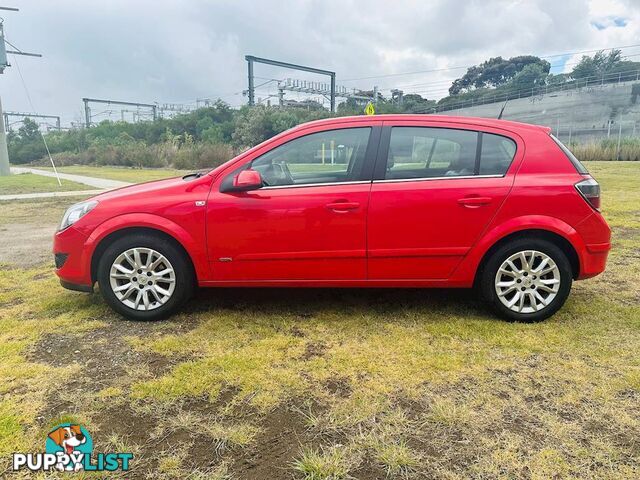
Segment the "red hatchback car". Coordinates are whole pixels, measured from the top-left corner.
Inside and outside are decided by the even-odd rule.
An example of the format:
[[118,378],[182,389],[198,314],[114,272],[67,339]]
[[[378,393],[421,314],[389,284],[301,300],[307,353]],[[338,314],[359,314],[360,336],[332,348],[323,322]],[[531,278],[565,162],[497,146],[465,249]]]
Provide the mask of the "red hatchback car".
[[253,148],[209,172],[141,184],[104,193],[67,209],[54,241],[56,271],[64,287],[91,293],[96,282],[109,305],[128,319],[157,320],[173,312],[191,296],[196,287],[476,287],[501,316],[511,320],[536,321],[549,317],[564,304],[574,279],[590,278],[604,271],[610,245],[610,229],[599,212],[600,188],[579,161],[544,127],[506,121],[464,117],[412,115],[383,115],[335,118],[300,125]]

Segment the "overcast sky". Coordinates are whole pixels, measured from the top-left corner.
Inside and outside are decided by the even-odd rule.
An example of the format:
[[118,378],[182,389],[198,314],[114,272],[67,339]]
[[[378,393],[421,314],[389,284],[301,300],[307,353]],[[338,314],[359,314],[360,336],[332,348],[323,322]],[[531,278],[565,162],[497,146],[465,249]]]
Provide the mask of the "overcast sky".
[[[43,53],[43,59],[10,56],[10,66],[0,78],[0,92],[5,110],[61,114],[65,123],[82,120],[82,97],[106,98],[129,101],[194,103],[197,98],[221,98],[235,106],[247,102],[241,91],[247,88],[245,54],[250,54],[337,71],[337,84],[365,89],[378,85],[384,91],[395,87],[436,99],[445,95],[451,80],[463,74],[465,69],[451,69],[475,64],[493,56],[535,55],[544,56],[602,48],[640,44],[640,0],[423,0],[419,1],[383,0],[210,1],[200,0],[13,0],[4,0],[1,5],[20,7],[20,12],[2,12],[7,39],[22,50]],[[286,77],[313,79],[303,74],[257,65],[257,84]],[[569,69],[580,55],[548,57],[556,72]],[[640,61],[640,47],[623,49],[623,54]],[[258,98],[275,91],[273,81],[258,90]],[[20,78],[19,65],[33,103],[32,108]],[[442,71],[381,77],[386,75],[427,70]]]

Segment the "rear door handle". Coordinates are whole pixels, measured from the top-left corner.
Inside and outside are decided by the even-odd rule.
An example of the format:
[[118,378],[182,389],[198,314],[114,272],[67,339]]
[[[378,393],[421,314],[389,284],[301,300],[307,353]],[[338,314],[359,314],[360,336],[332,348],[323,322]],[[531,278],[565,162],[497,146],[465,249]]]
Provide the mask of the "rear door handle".
[[458,203],[463,206],[469,208],[477,208],[481,206],[487,205],[492,202],[492,197],[485,197],[476,196],[472,197],[466,197],[458,199]]
[[355,210],[359,208],[360,204],[356,202],[334,202],[326,205],[327,208],[335,212],[340,213],[344,213],[348,211]]

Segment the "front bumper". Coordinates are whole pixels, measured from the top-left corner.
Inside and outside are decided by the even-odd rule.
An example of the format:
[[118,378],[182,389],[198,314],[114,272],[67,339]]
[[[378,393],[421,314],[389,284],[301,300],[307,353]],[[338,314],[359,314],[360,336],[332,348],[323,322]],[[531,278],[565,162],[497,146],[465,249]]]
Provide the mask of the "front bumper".
[[86,245],[87,237],[72,226],[64,230],[56,233],[54,236],[53,248],[56,264],[55,274],[59,277],[62,286],[69,289],[78,291],[89,292],[93,292],[93,282],[91,276],[91,266],[90,257],[86,253]]
[[60,279],[60,283],[62,287],[69,290],[87,293],[93,293],[93,285],[80,285],[71,283],[64,280]]

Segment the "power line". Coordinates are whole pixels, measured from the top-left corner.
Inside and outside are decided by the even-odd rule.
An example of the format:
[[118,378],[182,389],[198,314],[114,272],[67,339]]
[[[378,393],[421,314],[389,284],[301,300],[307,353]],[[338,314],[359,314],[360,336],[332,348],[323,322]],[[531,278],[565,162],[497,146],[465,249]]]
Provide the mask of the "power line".
[[[410,93],[417,94],[428,95],[430,94],[436,96],[444,92],[448,92],[448,87],[444,86],[440,88],[412,89],[410,92],[405,92],[405,95]],[[434,81],[433,85],[445,84],[451,84],[451,81],[447,80],[435,82]],[[622,59],[626,59],[640,56],[640,54],[633,54],[621,57]],[[579,64],[579,62],[573,62],[569,63],[564,64],[570,66]],[[421,86],[421,84],[415,84],[415,86]],[[425,84],[423,85],[427,86],[430,84]]]
[[[459,66],[435,69],[417,71],[400,73],[396,73],[361,77],[340,80],[344,82],[351,81],[364,80],[380,78],[411,75],[425,73],[430,73],[453,70],[470,68],[472,65],[468,66]],[[633,45],[619,46],[602,48],[590,50],[586,50],[574,52],[568,52],[549,55],[541,56],[538,58],[550,58],[596,52],[603,50],[607,50],[629,48],[640,46],[640,44],[635,44]]]
[[[436,85],[451,83],[453,81],[450,79],[445,79],[437,81],[424,83],[406,84],[396,84],[390,85],[395,88],[404,87],[410,87]],[[551,64],[550,68],[565,66],[577,65],[580,62],[573,62],[571,63],[565,63]],[[627,58],[637,56],[637,54],[632,55],[627,55],[620,58]],[[379,88],[387,88],[385,85]]]
[[[36,110],[32,101],[31,96],[27,87],[26,83],[22,74],[18,60],[15,57],[15,63],[26,95],[32,111]],[[42,139],[48,156],[54,171],[58,183],[60,187],[62,186],[60,178],[58,174],[57,169],[54,162],[49,149],[46,139],[43,133],[39,130]]]
[[[431,113],[466,108],[500,102],[507,99],[512,100],[523,98],[529,98],[579,89],[585,87],[590,87],[615,84],[616,76],[618,82],[623,81],[630,81],[637,80],[640,73],[640,69],[622,72],[618,72],[597,76],[586,77],[571,81],[566,84],[548,85],[522,89],[516,87],[512,87],[505,89],[487,89],[480,98],[464,99],[444,105],[436,105],[415,110],[414,113]],[[562,105],[563,101],[560,100],[556,102]]]

